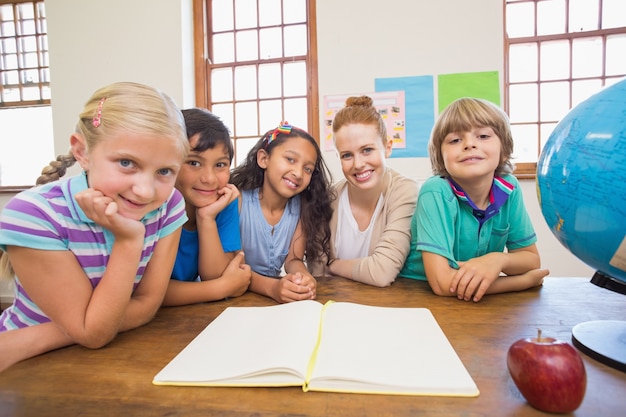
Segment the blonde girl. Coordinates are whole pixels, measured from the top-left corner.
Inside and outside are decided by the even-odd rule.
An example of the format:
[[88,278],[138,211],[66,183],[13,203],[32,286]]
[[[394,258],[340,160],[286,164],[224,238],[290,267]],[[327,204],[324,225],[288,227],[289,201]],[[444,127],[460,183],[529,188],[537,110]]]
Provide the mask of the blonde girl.
[[[9,201],[0,216],[0,248],[5,252],[2,261],[10,264],[15,275],[16,293],[14,303],[0,315],[0,370],[18,361],[71,344],[79,344],[89,348],[98,348],[107,344],[120,332],[138,327],[150,321],[161,304],[170,276],[182,225],[186,220],[184,202],[179,192],[174,189],[175,180],[189,147],[181,113],[168,96],[150,87],[133,83],[116,83],[97,90],[88,100],[70,139],[71,153],[45,169],[38,182],[43,185],[22,192]],[[79,175],[50,182],[60,176],[76,160],[84,171]]]

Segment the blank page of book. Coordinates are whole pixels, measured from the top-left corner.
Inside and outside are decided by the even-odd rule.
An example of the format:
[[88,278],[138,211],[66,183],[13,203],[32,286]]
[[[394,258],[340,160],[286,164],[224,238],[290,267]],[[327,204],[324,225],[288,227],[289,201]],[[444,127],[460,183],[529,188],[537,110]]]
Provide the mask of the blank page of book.
[[328,305],[323,315],[321,342],[309,384],[309,390],[420,395],[477,396],[480,392],[430,311],[423,308],[386,308],[339,302]]
[[159,385],[249,386],[303,386],[307,367],[312,352],[317,340],[320,315],[322,304],[315,301],[283,304],[269,307],[228,307],[153,378],[153,383]]

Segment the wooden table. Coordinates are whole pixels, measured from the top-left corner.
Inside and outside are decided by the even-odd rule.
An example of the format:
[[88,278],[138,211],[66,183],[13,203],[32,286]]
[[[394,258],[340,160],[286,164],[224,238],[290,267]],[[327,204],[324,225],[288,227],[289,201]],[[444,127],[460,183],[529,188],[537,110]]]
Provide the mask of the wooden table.
[[[511,380],[506,367],[506,350],[517,339],[536,336],[538,326],[547,335],[570,341],[572,327],[583,320],[626,319],[626,297],[591,284],[588,278],[547,278],[542,288],[523,292],[488,296],[477,304],[433,295],[426,283],[403,279],[397,280],[391,287],[380,289],[338,278],[322,278],[318,285],[318,300],[324,302],[330,299],[384,306],[426,307],[430,309],[481,391],[478,398],[397,396],[304,392],[299,387],[279,388],[221,388],[153,386],[152,377],[227,306],[273,305],[270,299],[250,293],[232,300],[191,306],[162,309],[151,323],[143,327],[120,335],[106,347],[95,351],[73,345],[17,364],[0,374],[0,416],[225,416],[546,416],[527,404]],[[585,400],[574,416],[624,416],[626,412],[626,373],[615,370],[583,355],[588,377],[588,386]]]

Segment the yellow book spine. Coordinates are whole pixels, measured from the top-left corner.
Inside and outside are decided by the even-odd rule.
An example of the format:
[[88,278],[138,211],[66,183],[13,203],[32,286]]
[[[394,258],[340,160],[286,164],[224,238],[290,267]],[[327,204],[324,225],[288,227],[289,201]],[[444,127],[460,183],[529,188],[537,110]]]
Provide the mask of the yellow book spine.
[[321,317],[319,322],[317,340],[312,354],[309,361],[305,378],[305,381],[302,388],[304,392],[308,392],[310,379],[314,369],[321,340],[323,325],[324,321],[324,317],[327,307],[331,304],[335,302],[329,299],[324,305],[321,312]]

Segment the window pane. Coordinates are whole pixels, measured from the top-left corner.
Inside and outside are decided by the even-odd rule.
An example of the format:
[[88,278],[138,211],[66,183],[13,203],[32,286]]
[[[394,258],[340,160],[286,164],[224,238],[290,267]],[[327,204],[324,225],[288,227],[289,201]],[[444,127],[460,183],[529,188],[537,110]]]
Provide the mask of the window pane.
[[547,141],[557,125],[557,123],[546,123],[541,125],[540,130],[540,152],[542,151]]
[[[506,106],[510,115],[512,124],[532,126],[528,128],[519,127],[515,129],[539,129],[537,149],[541,149],[556,125],[572,108],[606,86],[622,80],[626,75],[626,0],[506,0],[506,31],[511,41],[505,63],[508,94]],[[538,154],[532,157],[532,147],[519,146],[515,154],[523,154],[523,159],[530,158],[530,162],[536,162]],[[533,34],[531,29],[535,18],[531,5],[536,7],[537,33]],[[538,45],[538,59],[534,59],[533,52],[529,49],[534,42]]]
[[598,25],[599,7],[598,0],[569,0],[569,32],[575,32],[590,31],[599,29]]
[[21,99],[20,93],[18,89],[14,88],[10,89],[4,89],[3,92],[2,97],[2,101],[5,103],[9,103],[9,104],[20,101]]
[[18,63],[17,54],[7,54],[9,55],[5,55],[4,60],[5,60],[4,64],[4,69],[8,69],[9,70],[18,68]]
[[281,100],[264,100],[259,103],[259,123],[261,131],[262,132],[275,128],[283,119]]
[[[50,106],[42,107],[29,107],[6,109],[0,110],[0,124],[4,133],[0,142],[0,186],[33,185],[40,174],[43,167],[55,158],[52,122],[52,112]],[[14,134],[5,134],[12,131]]]
[[540,78],[543,80],[551,80],[569,78],[569,42],[566,40],[560,41],[544,42],[540,44]]
[[18,71],[7,71],[4,73],[5,81],[5,86],[6,84],[13,85],[17,85],[19,82],[19,75]]
[[38,35],[38,37],[39,49],[43,51],[47,51],[48,49],[47,35]]
[[286,99],[284,102],[284,110],[285,114],[284,118],[291,124],[308,132],[307,113],[307,102],[306,98],[300,98],[298,99]]
[[233,104],[229,103],[227,104],[214,104],[211,109],[211,112],[218,116],[222,121],[229,129],[232,135],[234,133],[233,129],[234,125],[234,109]]
[[284,17],[284,22],[282,22],[286,24],[295,23],[306,22],[307,18],[306,7],[306,0],[283,0],[284,11],[283,9]]
[[277,63],[275,64],[264,64],[259,66],[259,80],[263,80],[259,84],[259,98],[281,97],[281,65]]
[[240,100],[257,99],[257,89],[256,66],[242,66],[235,68],[235,99]]
[[537,156],[538,130],[537,125],[533,124],[531,125],[511,125],[511,131],[514,141],[513,163],[536,162]]
[[572,47],[572,76],[575,78],[579,78],[595,76],[597,77],[602,75],[602,62],[603,58],[602,53],[602,40],[598,37],[592,38],[574,39]]
[[537,3],[537,35],[545,35],[561,33],[565,33],[565,24],[566,20],[565,9],[565,4],[564,0],[553,0],[549,1],[544,1]]
[[624,79],[623,77],[616,77],[614,78],[606,78],[605,83],[605,87],[612,85]]
[[49,86],[43,86],[42,89],[42,99],[49,100],[51,99],[51,95]]
[[509,37],[519,37],[534,36],[534,3],[518,3],[516,4],[506,4],[506,32]]
[[32,20],[23,20],[21,25],[20,26],[20,34],[23,35],[32,35],[36,33],[35,26],[35,22]]
[[211,71],[211,99],[213,102],[228,101],[233,101],[233,77],[231,68],[218,68]]
[[263,27],[267,26],[280,25],[282,13],[281,8],[281,0],[262,0],[259,10],[259,26]]
[[538,120],[538,110],[537,106],[538,100],[538,90],[536,84],[523,84],[521,85],[513,85],[509,87],[510,98],[509,114],[511,121],[515,123],[520,122],[532,122]]
[[32,4],[24,3],[26,4],[18,4],[18,17],[23,20],[28,19],[33,19],[34,17],[34,9]]
[[528,43],[526,44],[514,44],[509,47],[509,82],[537,81],[537,43]]
[[307,40],[306,25],[299,25],[293,26],[285,27],[284,37],[285,41],[285,57],[295,56],[306,55],[308,43]]
[[615,35],[613,36],[608,36],[606,42],[606,75],[621,75],[626,74],[626,35]]
[[241,103],[236,103],[235,108],[236,119],[235,126],[235,136],[252,136],[259,135],[257,127],[258,125],[258,120],[257,107],[255,102],[245,102]]
[[2,52],[3,54],[7,54],[11,53],[12,54],[17,52],[16,42],[15,38],[7,38],[2,40],[2,45],[3,49]]
[[602,83],[600,79],[594,79],[592,80],[580,80],[572,82],[572,108],[581,102],[585,100],[595,93],[599,91],[602,87]]
[[14,21],[13,8],[11,5],[0,5],[0,14],[2,21]]
[[24,87],[23,90],[23,100],[30,101],[35,101],[39,99],[40,95],[40,91],[38,87]]
[[239,139],[235,141],[235,165],[239,165],[245,160],[247,155],[257,142],[258,142],[259,138],[242,138],[244,139]]
[[212,22],[212,30],[215,32],[219,32],[234,29],[233,6],[232,0],[212,0]]
[[626,2],[623,0],[603,0],[602,9],[602,28],[604,29],[608,28],[625,27],[626,25]]
[[27,68],[36,68],[38,65],[38,54],[36,53],[26,53],[24,54],[23,55],[23,59],[24,67]]
[[302,61],[298,62],[285,64],[283,68],[284,86],[284,96],[299,96],[306,95],[307,89],[306,67],[305,62]]
[[241,29],[257,27],[257,15],[256,0],[235,0],[235,25],[236,29]]
[[258,45],[257,30],[248,30],[250,31],[237,32],[236,39],[236,49],[237,61],[245,61],[258,60]]
[[[2,27],[1,29],[4,36],[15,36],[15,26],[12,21],[8,21],[10,22],[2,22]],[[3,8],[3,14],[4,12],[5,8],[4,10]]]
[[227,33],[214,35],[213,40],[213,62],[217,64],[229,62],[234,62],[234,35],[231,31],[231,33]]
[[262,29],[260,31],[260,59],[269,59],[282,57],[282,29],[278,27],[274,28]]
[[559,121],[568,111],[570,107],[569,82],[558,82],[554,83],[543,83],[540,88],[541,108],[541,121]]

